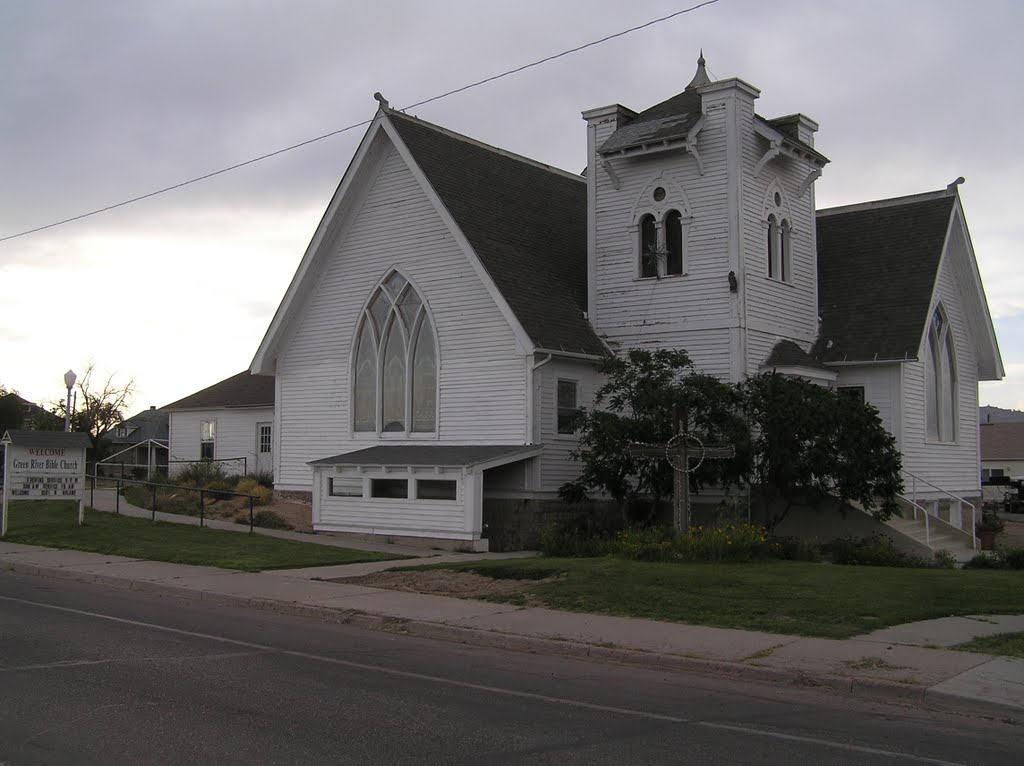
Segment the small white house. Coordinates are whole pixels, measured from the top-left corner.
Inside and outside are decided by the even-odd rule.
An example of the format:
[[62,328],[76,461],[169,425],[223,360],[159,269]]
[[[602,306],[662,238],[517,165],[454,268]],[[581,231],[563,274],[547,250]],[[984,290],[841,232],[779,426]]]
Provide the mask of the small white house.
[[274,381],[272,377],[253,375],[245,371],[161,408],[169,414],[169,470],[172,475],[183,467],[202,460],[217,461],[228,474],[271,473],[274,469]]
[[[275,488],[311,497],[315,529],[445,538],[480,544],[503,529],[505,547],[514,547],[558,511],[557,488],[577,474],[570,413],[591,403],[600,381],[594,367],[603,357],[630,348],[683,348],[704,372],[734,383],[768,368],[849,390],[878,408],[924,493],[979,497],[977,381],[1002,378],[1003,369],[957,188],[817,212],[813,186],[829,161],[813,144],[817,123],[801,114],[769,119],[754,111],[760,90],[738,78],[711,82],[700,58],[696,74],[682,92],[639,113],[618,104],[585,111],[588,164],[585,175],[558,170],[394,110],[382,99],[250,366],[255,375],[275,376]],[[194,443],[201,421],[192,415],[185,432]]]

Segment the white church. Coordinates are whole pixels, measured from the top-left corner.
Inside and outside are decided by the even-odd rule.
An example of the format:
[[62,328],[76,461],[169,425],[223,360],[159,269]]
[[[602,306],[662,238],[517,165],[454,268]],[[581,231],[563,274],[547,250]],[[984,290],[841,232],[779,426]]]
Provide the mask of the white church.
[[769,368],[846,390],[875,406],[902,451],[908,494],[952,528],[966,528],[968,500],[979,497],[978,381],[1002,378],[1002,363],[956,183],[937,191],[825,210],[815,208],[815,184],[829,160],[813,145],[817,123],[801,114],[768,119],[755,112],[759,89],[738,78],[711,81],[700,58],[695,76],[682,92],[639,113],[618,104],[585,110],[588,163],[584,176],[554,168],[393,110],[383,99],[316,232],[252,362],[250,373],[273,378],[272,452],[276,490],[310,499],[316,530],[441,539],[480,549],[522,543],[558,502],[557,488],[578,473],[568,455],[576,443],[568,415],[592,402],[601,357],[635,347],[686,349],[701,370],[734,382]]

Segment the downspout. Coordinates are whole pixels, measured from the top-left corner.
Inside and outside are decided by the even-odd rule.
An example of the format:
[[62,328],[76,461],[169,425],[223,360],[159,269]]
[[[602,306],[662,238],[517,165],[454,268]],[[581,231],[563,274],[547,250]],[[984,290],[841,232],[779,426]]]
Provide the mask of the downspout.
[[[535,419],[534,412],[534,389],[535,371],[552,360],[553,355],[549,353],[543,360],[530,364],[528,361],[527,372],[526,409],[526,437],[525,444],[534,444],[534,423]],[[526,358],[528,360],[532,358],[533,354],[529,354]]]

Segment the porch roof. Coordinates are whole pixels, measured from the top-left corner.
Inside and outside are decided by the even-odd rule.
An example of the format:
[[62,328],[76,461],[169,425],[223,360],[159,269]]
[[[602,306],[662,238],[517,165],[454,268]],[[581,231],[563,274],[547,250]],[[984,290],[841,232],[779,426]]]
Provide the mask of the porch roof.
[[332,466],[445,467],[473,467],[490,468],[537,456],[542,452],[542,445],[379,445],[309,462],[311,466]]

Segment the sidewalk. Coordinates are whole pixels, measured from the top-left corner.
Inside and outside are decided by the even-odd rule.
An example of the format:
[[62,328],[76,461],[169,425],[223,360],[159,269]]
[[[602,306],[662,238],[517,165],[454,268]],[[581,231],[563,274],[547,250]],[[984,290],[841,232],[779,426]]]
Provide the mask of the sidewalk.
[[[517,650],[596,659],[769,682],[803,685],[864,698],[992,716],[1024,718],[1024,660],[940,649],[980,635],[1024,631],[1024,616],[950,618],[888,628],[849,640],[829,640],[567,612],[396,591],[325,581],[418,562],[409,560],[250,573],[0,542],[0,570],[91,582],[128,589],[195,598],[211,602],[262,608],[438,639]],[[481,558],[482,554],[449,554],[421,559],[430,562]],[[517,554],[490,554],[494,558]]]

